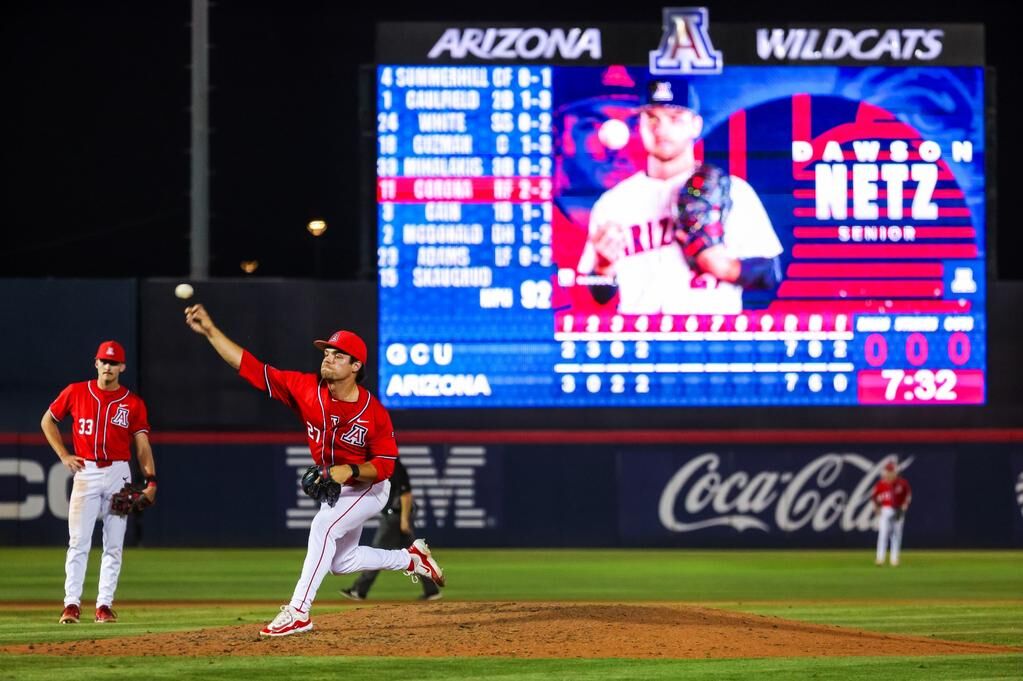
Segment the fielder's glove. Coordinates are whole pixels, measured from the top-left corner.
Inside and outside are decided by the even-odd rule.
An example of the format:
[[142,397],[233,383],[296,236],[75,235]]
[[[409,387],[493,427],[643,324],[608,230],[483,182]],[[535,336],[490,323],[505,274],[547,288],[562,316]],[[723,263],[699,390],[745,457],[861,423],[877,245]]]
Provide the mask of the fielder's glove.
[[315,465],[308,467],[302,478],[302,486],[305,493],[310,497],[321,503],[326,503],[332,507],[336,504],[342,489],[342,485],[331,478],[328,467],[319,467]]
[[140,484],[136,486],[129,482],[125,482],[124,486],[111,497],[111,512],[117,515],[125,516],[134,511],[141,512],[153,505],[153,502],[144,494],[145,486]]
[[896,508],[894,514],[894,520],[899,521],[903,519],[905,511],[900,508]]
[[721,168],[708,164],[700,165],[680,191],[676,205],[675,238],[681,245],[688,263],[695,269],[697,256],[708,248],[723,243],[724,237],[724,223],[731,207],[730,190],[730,178]]

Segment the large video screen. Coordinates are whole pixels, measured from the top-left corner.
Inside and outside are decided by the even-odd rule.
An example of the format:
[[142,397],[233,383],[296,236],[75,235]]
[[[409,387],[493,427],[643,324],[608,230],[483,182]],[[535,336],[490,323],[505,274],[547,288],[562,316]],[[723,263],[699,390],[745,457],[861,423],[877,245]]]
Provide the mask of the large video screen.
[[887,405],[983,404],[985,397],[985,279],[984,72],[977,66],[728,65],[720,74],[682,77],[652,74],[647,66],[381,65],[377,67],[377,177],[380,397],[395,408]]

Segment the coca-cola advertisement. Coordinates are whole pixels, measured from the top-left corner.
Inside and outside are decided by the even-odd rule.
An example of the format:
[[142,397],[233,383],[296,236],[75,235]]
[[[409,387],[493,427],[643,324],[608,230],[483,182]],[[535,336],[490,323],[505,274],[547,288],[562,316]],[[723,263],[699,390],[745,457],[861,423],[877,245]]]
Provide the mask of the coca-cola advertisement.
[[819,446],[776,446],[746,447],[727,446],[633,451],[620,453],[622,468],[638,472],[637,487],[622,487],[619,499],[621,536],[628,545],[756,546],[815,545],[856,546],[869,544],[878,524],[871,496],[885,465],[891,461],[912,487],[913,495],[906,521],[906,543],[932,543],[955,533],[955,450],[938,447],[884,448],[826,449]]

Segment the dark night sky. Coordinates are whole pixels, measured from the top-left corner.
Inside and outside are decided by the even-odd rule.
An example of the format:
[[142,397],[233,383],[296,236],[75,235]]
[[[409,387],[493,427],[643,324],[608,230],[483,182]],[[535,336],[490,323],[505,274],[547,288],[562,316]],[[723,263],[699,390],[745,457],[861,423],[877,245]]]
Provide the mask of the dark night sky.
[[[190,1],[157,2],[21,2],[5,4],[2,21],[3,79],[3,257],[0,276],[182,276],[188,274],[189,194]],[[660,21],[662,3],[631,1],[616,9],[587,9],[585,5],[551,7],[556,3],[361,3],[360,10],[330,2],[220,0],[211,7],[211,268],[213,276],[238,276],[241,259],[259,259],[259,276],[314,277],[312,239],[303,228],[310,217],[323,216],[331,225],[320,246],[331,255],[321,277],[350,280],[359,276],[359,187],[358,64],[372,62],[374,23],[378,20],[497,20]],[[915,1],[850,7],[853,3],[771,2],[666,3],[709,6],[712,22],[797,21],[983,22],[986,26],[988,63],[998,69],[997,179],[1003,196],[1015,191],[1020,144],[1018,126],[1008,124],[1011,113],[1019,110],[1019,87],[1010,68],[1016,61],[1018,23],[1010,18],[1009,3],[970,3],[957,11],[936,3]],[[1000,279],[1023,279],[1021,239],[1010,201],[1004,198],[998,206],[995,242]]]

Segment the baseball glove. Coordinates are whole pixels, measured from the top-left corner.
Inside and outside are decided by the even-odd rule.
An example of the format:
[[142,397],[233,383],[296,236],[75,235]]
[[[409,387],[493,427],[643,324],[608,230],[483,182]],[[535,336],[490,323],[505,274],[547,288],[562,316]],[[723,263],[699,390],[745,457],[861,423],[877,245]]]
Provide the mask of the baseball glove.
[[895,521],[899,521],[903,519],[905,511],[900,508],[896,508],[893,517]]
[[342,489],[342,485],[331,478],[327,467],[320,468],[314,465],[307,468],[302,478],[302,488],[308,496],[321,503],[326,503],[332,507],[336,504]]
[[140,513],[154,504],[144,493],[145,485],[134,485],[129,482],[125,482],[124,486],[111,497],[111,512],[115,514],[124,516],[134,511]]
[[731,207],[730,188],[730,177],[721,168],[708,164],[700,165],[680,191],[676,205],[676,214],[675,237],[681,245],[686,258],[691,267],[695,266],[697,256],[708,248],[722,243],[724,238],[724,223]]

